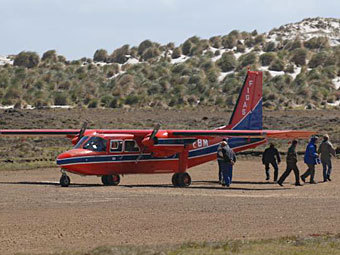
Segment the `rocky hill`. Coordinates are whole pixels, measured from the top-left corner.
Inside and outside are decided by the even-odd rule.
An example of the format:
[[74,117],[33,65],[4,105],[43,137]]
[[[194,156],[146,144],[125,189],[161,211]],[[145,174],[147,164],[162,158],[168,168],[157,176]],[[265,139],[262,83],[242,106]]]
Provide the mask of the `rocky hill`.
[[315,108],[338,107],[340,102],[340,19],[326,18],[309,18],[297,23],[285,25],[263,34],[258,34],[256,30],[251,32],[242,32],[235,30],[226,35],[220,35],[205,39],[194,36],[177,46],[173,43],[162,45],[147,39],[137,46],[124,45],[109,54],[105,49],[98,49],[94,54],[93,59],[85,58],[69,61],[52,50],[45,52],[41,57],[33,52],[22,52],[15,56],[0,57],[0,105],[8,107],[43,107],[59,105],[65,106],[106,107],[116,108],[123,107],[151,107],[156,106],[164,108],[180,107],[213,106],[231,109],[235,103],[247,69],[264,71],[264,106],[269,109],[296,108]]

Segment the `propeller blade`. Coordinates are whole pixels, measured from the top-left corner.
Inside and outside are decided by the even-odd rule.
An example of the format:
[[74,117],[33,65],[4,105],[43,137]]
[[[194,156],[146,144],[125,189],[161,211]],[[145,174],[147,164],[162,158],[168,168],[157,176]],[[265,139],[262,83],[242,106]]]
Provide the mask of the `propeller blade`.
[[[155,139],[156,141],[156,136],[160,128],[160,124],[158,124],[160,123],[156,124],[151,134],[149,139],[152,140],[154,140],[156,143]],[[136,165],[142,157],[143,154],[145,150],[145,146],[141,151],[135,162]]]
[[160,124],[156,124],[156,125],[153,130],[150,136],[150,139],[155,140],[153,139],[157,136],[156,135],[158,132],[160,128]]
[[83,137],[85,132],[87,128],[87,124],[88,126],[87,122],[84,122],[79,132],[77,142]]

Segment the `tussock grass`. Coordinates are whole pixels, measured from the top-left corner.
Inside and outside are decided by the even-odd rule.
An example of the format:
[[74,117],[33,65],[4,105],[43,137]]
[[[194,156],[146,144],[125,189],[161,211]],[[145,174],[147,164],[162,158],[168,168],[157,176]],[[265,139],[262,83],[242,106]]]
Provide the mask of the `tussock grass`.
[[[180,245],[160,246],[152,246],[148,247],[138,246],[102,246],[86,252],[71,252],[53,253],[50,255],[126,255],[130,254],[137,255],[206,255],[210,254],[213,255],[235,254],[240,255],[322,255],[340,255],[340,234],[336,235],[319,236],[317,235],[303,238],[299,237],[288,237],[276,239],[260,240],[255,240],[251,241],[247,240],[233,240],[222,242],[206,242],[200,243],[192,242],[184,243]],[[31,255],[24,253],[19,253],[22,255]]]

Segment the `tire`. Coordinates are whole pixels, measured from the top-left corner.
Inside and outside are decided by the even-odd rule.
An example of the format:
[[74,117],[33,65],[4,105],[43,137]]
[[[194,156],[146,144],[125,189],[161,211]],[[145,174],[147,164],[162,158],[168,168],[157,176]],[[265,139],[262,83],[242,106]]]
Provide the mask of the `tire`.
[[62,175],[60,179],[60,185],[63,187],[68,187],[70,184],[70,177],[66,175]]
[[101,178],[102,182],[104,186],[108,186],[109,184],[108,185],[107,175],[103,175]]
[[112,184],[113,186],[117,186],[120,182],[120,176],[118,175],[113,175],[112,178]]
[[189,174],[185,172],[186,173],[179,173],[178,176],[178,186],[181,187],[189,187],[191,183],[191,178]]
[[118,175],[103,175],[101,179],[102,179],[102,183],[106,186],[117,186],[120,182],[120,176]]
[[172,183],[174,187],[177,187],[178,185],[178,173],[174,173],[172,177]]

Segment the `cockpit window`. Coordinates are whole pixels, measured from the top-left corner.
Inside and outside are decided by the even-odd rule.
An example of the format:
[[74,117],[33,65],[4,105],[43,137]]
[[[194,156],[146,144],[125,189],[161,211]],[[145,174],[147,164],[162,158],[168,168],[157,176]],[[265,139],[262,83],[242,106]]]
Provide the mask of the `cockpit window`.
[[110,152],[120,152],[122,151],[123,143],[121,140],[111,140],[110,145]]
[[80,148],[81,146],[84,142],[84,141],[88,139],[88,136],[83,136],[85,137],[82,137],[74,147],[75,148]]
[[101,152],[106,151],[106,140],[100,137],[92,137],[84,144],[83,148],[86,149],[98,152]]
[[137,144],[134,140],[128,140],[126,141],[125,142],[125,151],[128,152],[138,152],[139,150],[139,148]]

